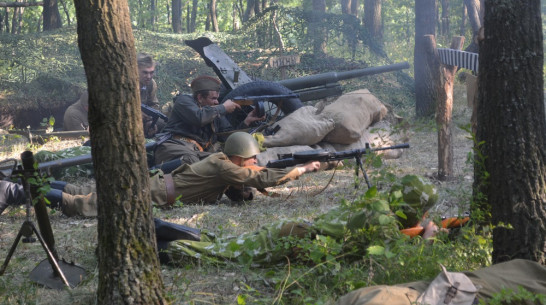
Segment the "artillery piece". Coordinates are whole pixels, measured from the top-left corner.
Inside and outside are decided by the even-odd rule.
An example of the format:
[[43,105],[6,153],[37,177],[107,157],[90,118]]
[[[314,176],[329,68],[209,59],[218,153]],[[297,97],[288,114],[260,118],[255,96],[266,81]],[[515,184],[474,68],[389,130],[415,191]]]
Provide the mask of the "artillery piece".
[[[330,72],[284,80],[276,82],[256,80],[251,79],[221,48],[205,36],[194,40],[186,40],[185,44],[198,52],[208,66],[212,68],[223,84],[220,94],[221,102],[238,97],[265,95],[288,95],[296,93],[298,97],[261,101],[266,111],[266,121],[269,121],[282,118],[282,114],[288,114],[303,106],[303,102],[341,95],[343,91],[338,81],[364,76],[400,70],[409,68],[409,64],[405,62],[382,66],[359,69],[341,72]],[[231,114],[229,118],[234,127],[245,118],[247,113],[259,104],[253,106],[244,106],[242,111]]]

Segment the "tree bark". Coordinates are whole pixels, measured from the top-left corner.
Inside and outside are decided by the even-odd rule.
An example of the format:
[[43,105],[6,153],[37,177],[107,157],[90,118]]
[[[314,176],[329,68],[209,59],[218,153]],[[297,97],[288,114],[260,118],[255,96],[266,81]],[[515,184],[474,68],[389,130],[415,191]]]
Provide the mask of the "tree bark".
[[172,0],[171,7],[172,5],[172,27],[173,33],[182,33],[182,25],[181,21],[182,9],[182,1],[180,0]]
[[325,0],[313,0],[313,9],[311,18],[311,22],[309,24],[309,34],[311,35],[313,42],[313,54],[317,57],[323,57],[326,55],[327,35],[327,31],[324,26],[322,21],[326,8],[326,4]]
[[151,29],[154,29],[155,25],[156,15],[156,0],[150,0],[149,7],[150,17],[150,21],[149,19]]
[[188,27],[188,32],[191,33],[195,32],[196,26],[197,9],[198,5],[198,0],[193,0],[192,3],[192,7],[190,23],[190,27]]
[[[486,0],[484,22],[485,35],[480,47],[478,120],[477,141],[484,141],[480,151],[485,157],[484,164],[485,170],[489,175],[489,183],[482,183],[480,191],[484,194],[490,204],[493,224],[497,225],[493,231],[493,263],[519,258],[537,261],[542,265],[546,264],[546,127],[543,87],[543,42],[540,0],[505,1],[499,0]],[[502,223],[512,225],[511,229],[498,225]]]
[[478,33],[483,23],[483,15],[480,14],[481,7],[480,0],[464,0],[464,6],[465,6],[472,29],[473,36],[472,40],[469,45],[465,50],[471,52],[478,53],[478,45],[477,40]]
[[382,26],[381,9],[382,0],[365,0],[364,9],[364,24],[367,31],[371,36],[373,38],[378,40],[382,40],[383,32]]
[[441,36],[445,36],[449,35],[450,29],[450,18],[449,20],[450,1],[448,0],[441,0],[442,13],[441,16]]
[[215,32],[219,32],[219,31],[216,8],[217,4],[216,5],[216,0],[211,0],[210,3],[210,12],[211,16],[212,30]]
[[[436,119],[438,132],[438,179],[442,181],[447,180],[453,176],[453,151],[452,128],[453,91],[454,85],[455,74],[457,70],[457,66],[448,66],[441,64],[440,67],[440,87],[438,91],[438,106],[436,115]],[[457,36],[452,38],[450,49],[461,50],[464,43],[464,37],[460,36]]]
[[466,32],[466,27],[467,11],[466,7],[463,2],[462,9],[461,17],[460,30],[460,36],[464,36]]
[[43,30],[45,31],[57,29],[62,26],[58,5],[57,0],[43,0]]
[[78,43],[88,83],[90,136],[98,200],[98,248],[99,274],[96,304],[166,304],[163,294],[163,283],[161,277],[156,246],[144,137],[140,107],[139,82],[135,47],[127,0],[112,0],[105,2],[89,0],[75,0],[77,21]]
[[425,68],[427,57],[425,50],[426,44],[424,40],[425,35],[431,35],[435,36],[436,20],[437,8],[435,0],[415,0],[415,37],[414,60],[415,93],[416,95],[416,116],[421,117],[432,116],[436,110],[435,98],[430,91],[430,85],[429,75]]
[[247,5],[245,11],[243,15],[243,22],[245,22],[252,18],[254,16],[255,12],[254,7],[255,9],[255,1],[258,1],[256,0],[247,0]]

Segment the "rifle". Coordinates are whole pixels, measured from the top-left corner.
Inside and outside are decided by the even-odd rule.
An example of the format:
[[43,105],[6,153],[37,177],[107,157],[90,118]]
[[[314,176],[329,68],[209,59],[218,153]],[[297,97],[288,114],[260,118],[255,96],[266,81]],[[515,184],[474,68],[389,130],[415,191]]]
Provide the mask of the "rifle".
[[408,143],[400,144],[392,146],[376,148],[370,148],[369,143],[366,143],[365,148],[359,149],[355,149],[337,152],[332,152],[323,149],[302,151],[296,153],[279,155],[279,160],[273,160],[268,162],[266,166],[268,168],[284,168],[293,166],[311,161],[318,161],[322,162],[337,161],[354,158],[357,164],[356,171],[356,177],[359,173],[359,169],[361,170],[369,188],[372,187],[370,183],[361,159],[362,155],[372,152],[394,149],[401,149],[410,147]]
[[253,106],[257,113],[255,114],[259,117],[265,116],[265,110],[264,101],[272,101],[285,99],[290,98],[296,98],[300,95],[292,93],[293,94],[273,95],[247,96],[237,96],[231,99],[231,100],[241,106]]
[[168,117],[160,111],[153,108],[144,104],[141,104],[141,111],[152,118],[152,122],[149,128],[153,128],[157,122],[157,121],[160,117],[164,122],[168,122]]

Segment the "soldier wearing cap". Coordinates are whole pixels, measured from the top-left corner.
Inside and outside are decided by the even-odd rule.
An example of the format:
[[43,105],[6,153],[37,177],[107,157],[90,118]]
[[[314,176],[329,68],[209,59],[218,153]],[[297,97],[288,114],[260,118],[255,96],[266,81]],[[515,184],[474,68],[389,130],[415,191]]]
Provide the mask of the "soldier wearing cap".
[[[179,95],[176,100],[167,124],[162,131],[169,139],[158,145],[155,151],[155,161],[156,165],[175,159],[181,159],[183,163],[191,164],[200,160],[216,151],[215,145],[219,139],[217,134],[234,129],[224,115],[240,109],[239,105],[229,99],[220,105],[218,100],[220,87],[220,81],[210,76],[199,76],[191,82],[191,89],[194,95]],[[251,123],[263,119],[256,116],[253,110],[236,129],[247,128]]]
[[87,130],[89,125],[88,120],[88,92],[86,89],[80,96],[77,102],[69,106],[66,110],[64,114],[63,121],[63,130],[68,131]]
[[[260,152],[256,141],[250,134],[242,132],[235,132],[228,137],[225,144],[225,153],[215,153],[204,159],[193,164],[183,164],[169,174],[157,170],[150,172],[150,193],[154,205],[167,207],[172,205],[178,197],[183,203],[216,203],[224,194],[234,201],[253,200],[253,193],[240,192],[246,187],[252,187],[260,189],[280,185],[295,179],[305,173],[319,170],[320,162],[314,161],[300,166],[282,169],[256,168],[256,155]],[[50,202],[52,207],[60,207],[65,216],[86,216],[91,217],[97,215],[97,197],[93,187],[86,186],[82,187],[55,180],[51,185],[51,189],[46,196]],[[21,189],[15,188],[13,183],[5,181],[4,185],[0,182],[0,214],[6,206],[19,204],[24,201],[13,199],[23,196]]]

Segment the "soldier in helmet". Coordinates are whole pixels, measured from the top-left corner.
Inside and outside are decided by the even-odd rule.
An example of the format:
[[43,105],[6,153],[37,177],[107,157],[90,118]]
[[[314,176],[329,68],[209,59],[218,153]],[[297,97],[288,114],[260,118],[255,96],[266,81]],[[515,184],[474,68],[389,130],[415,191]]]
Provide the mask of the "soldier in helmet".
[[[256,168],[256,156],[259,152],[258,143],[250,134],[242,132],[235,132],[226,140],[224,153],[215,153],[200,161],[192,164],[183,164],[167,175],[161,170],[150,171],[150,190],[153,203],[157,206],[171,206],[177,198],[186,203],[216,203],[225,193],[229,198],[236,201],[247,200],[252,200],[252,193],[245,193],[239,192],[244,186],[262,189],[267,187],[276,186],[298,178],[302,174],[318,170],[321,162],[313,161],[300,166],[283,169]],[[97,216],[96,195],[93,188],[76,186],[59,181],[51,183],[52,190],[46,195],[53,207],[58,206],[66,216]],[[13,188],[8,189],[13,193]],[[230,191],[230,187],[236,189]]]
[[[224,115],[231,113],[241,107],[229,99],[220,105],[218,101],[220,88],[220,81],[210,76],[199,76],[191,82],[191,89],[194,95],[179,95],[176,99],[168,123],[162,131],[163,135],[158,146],[155,151],[155,164],[159,164],[176,159],[182,159],[183,163],[191,164],[204,158],[217,150],[215,146],[218,140],[218,133],[229,131],[234,129]],[[236,129],[242,129],[247,128],[253,122],[265,119],[258,117],[253,110]]]

